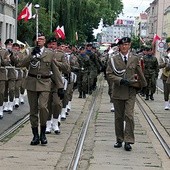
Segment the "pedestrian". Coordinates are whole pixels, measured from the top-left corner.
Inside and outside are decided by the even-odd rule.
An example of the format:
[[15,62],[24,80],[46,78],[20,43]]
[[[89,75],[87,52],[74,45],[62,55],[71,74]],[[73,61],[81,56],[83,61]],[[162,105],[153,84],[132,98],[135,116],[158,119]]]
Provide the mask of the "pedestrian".
[[[59,70],[54,61],[54,53],[50,50],[44,47],[44,46],[46,42],[46,38],[44,34],[42,33],[38,33],[37,46],[36,46],[32,49],[30,49],[31,51],[30,55],[27,55],[23,60],[18,63],[18,66],[28,66],[29,68],[28,75],[26,79],[25,78],[25,82],[24,86],[27,91],[28,100],[30,108],[30,120],[33,136],[33,138],[30,144],[33,145],[38,145],[41,141],[41,144],[47,144],[47,139],[45,134],[46,128],[46,123],[48,118],[49,112],[48,107],[47,109],[48,104],[49,96],[51,89],[51,82],[52,82],[51,78],[53,75],[53,81],[55,82],[55,86],[59,89],[63,88],[62,78],[61,78]],[[39,121],[40,123],[40,137],[39,134],[38,129],[39,125]]]
[[170,47],[169,47],[166,52],[168,53],[166,55],[161,57],[160,59],[159,66],[160,70],[162,67],[162,72],[161,77],[163,84],[164,98],[165,104],[164,108],[165,110],[169,110],[170,108],[169,98],[170,92]]
[[130,52],[131,46],[131,39],[128,37],[123,37],[123,38],[119,40],[118,45],[119,49],[119,53],[113,57],[109,59],[108,64],[107,70],[106,72],[109,79],[113,81],[114,85],[113,87],[112,98],[114,104],[115,110],[115,127],[116,139],[117,141],[113,147],[118,148],[122,147],[122,143],[125,142],[124,149],[127,151],[131,151],[132,147],[130,145],[135,143],[134,130],[134,109],[137,90],[135,86],[136,83],[136,85],[140,83],[140,88],[144,86],[146,86],[146,81],[140,66],[139,63],[139,57],[134,55]]
[[158,61],[156,57],[155,57],[151,46],[148,46],[147,49],[147,56],[146,54],[143,58],[144,64],[144,75],[146,79],[147,83],[147,86],[145,88],[145,96],[146,96],[145,100],[149,100],[150,97],[150,100],[154,100],[154,97],[153,96],[156,91],[156,81],[158,77],[159,71]]

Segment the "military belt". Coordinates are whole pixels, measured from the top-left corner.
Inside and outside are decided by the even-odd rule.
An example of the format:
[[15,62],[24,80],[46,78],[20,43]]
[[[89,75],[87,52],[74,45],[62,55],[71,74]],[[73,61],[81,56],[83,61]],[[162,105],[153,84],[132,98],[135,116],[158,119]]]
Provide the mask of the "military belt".
[[39,79],[46,79],[51,78],[51,75],[43,75],[39,74],[35,75],[30,73],[28,73],[28,76],[33,77]]

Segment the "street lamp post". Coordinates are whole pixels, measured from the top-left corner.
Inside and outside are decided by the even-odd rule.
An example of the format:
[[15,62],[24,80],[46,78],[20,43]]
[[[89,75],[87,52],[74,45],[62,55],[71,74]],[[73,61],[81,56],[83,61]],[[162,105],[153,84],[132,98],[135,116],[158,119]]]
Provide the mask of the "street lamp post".
[[50,30],[52,34],[52,26],[53,14],[53,0],[51,0],[51,21]]
[[17,42],[17,28],[18,28],[17,24],[18,10],[18,0],[16,0],[15,5],[16,14],[15,19],[15,42]]
[[35,4],[34,9],[35,7],[36,15],[36,42],[38,39],[38,28],[39,30],[38,25],[38,11],[40,7],[40,5],[39,4]]

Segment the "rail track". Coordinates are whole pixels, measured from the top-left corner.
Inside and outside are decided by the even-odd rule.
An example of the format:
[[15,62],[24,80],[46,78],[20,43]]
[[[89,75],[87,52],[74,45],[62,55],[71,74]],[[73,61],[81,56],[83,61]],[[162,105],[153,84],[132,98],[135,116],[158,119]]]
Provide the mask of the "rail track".
[[[144,116],[149,125],[157,138],[159,141],[161,145],[165,151],[168,157],[170,158],[170,148],[168,144],[164,138],[161,134],[159,129],[152,120],[152,119],[149,115],[146,110],[146,106],[147,107],[150,109],[154,116],[155,116],[154,114],[147,104],[143,101],[142,97],[140,97],[140,94],[139,96],[143,102],[145,106],[145,108],[138,99],[137,97],[136,102],[136,103],[140,110]],[[163,93],[163,90],[159,87],[157,87],[159,91]],[[164,128],[162,124],[160,124],[163,128]],[[157,119],[156,116],[155,118]]]

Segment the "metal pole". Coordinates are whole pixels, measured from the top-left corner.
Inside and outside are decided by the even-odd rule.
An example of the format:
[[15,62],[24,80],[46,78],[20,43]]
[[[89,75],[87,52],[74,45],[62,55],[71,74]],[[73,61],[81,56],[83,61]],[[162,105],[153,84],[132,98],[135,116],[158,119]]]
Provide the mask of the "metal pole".
[[38,41],[38,10],[36,10],[36,41]]
[[18,0],[16,0],[15,8],[16,12],[15,21],[15,42],[17,42],[17,24],[18,10]]
[[53,0],[51,0],[51,22],[50,31],[52,34],[52,26],[53,14]]
[[39,4],[35,4],[34,9],[35,7],[36,13],[36,41],[38,41],[38,30],[39,32],[38,28],[39,30],[38,25],[38,18],[39,20],[38,15],[38,11],[40,7]]

